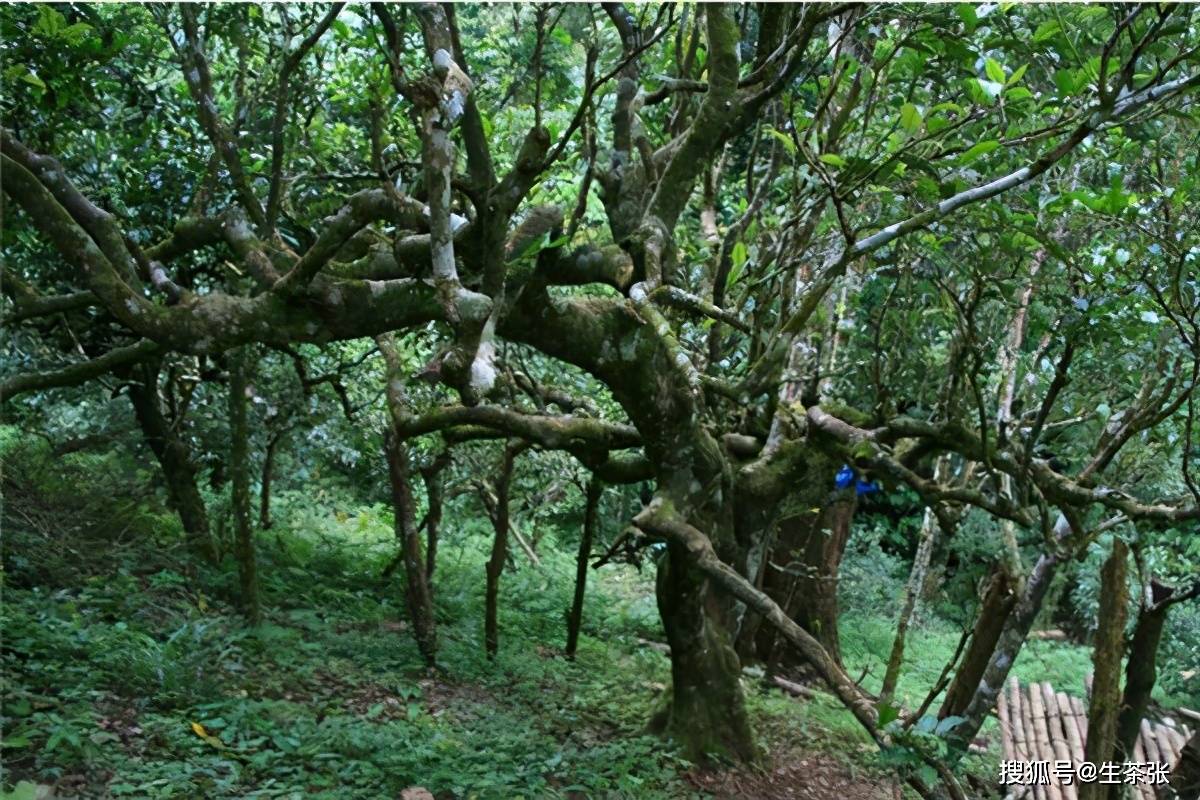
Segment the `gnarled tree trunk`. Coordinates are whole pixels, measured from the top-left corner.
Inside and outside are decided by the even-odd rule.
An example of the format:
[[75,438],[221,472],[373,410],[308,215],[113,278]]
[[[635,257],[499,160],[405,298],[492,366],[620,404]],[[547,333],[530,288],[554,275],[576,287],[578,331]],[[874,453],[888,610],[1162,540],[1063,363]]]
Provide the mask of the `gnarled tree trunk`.
[[[668,542],[667,552],[659,559],[656,596],[666,638],[671,648],[672,685],[650,723],[650,730],[666,734],[679,743],[688,758],[702,762],[715,756],[742,761],[758,760],[759,753],[747,713],[740,679],[742,670],[732,641],[738,608],[732,597],[720,592],[697,566],[691,554],[679,542]],[[744,571],[746,558],[734,532],[735,487],[718,445],[707,433],[665,416],[661,426],[671,446],[661,454],[655,502],[664,502],[707,532],[722,559]]]
[[725,622],[727,611],[708,578],[693,565],[686,548],[672,541],[660,561],[657,588],[658,607],[671,650],[672,688],[650,723],[650,731],[667,734],[681,744],[688,759],[703,761],[715,755],[746,761],[756,760],[758,755],[740,684],[740,664]]

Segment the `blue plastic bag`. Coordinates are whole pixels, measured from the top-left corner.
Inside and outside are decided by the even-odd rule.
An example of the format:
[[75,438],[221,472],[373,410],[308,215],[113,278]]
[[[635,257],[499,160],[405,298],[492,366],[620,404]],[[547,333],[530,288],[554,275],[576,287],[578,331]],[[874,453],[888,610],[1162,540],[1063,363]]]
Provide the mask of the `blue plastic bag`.
[[835,488],[841,490],[849,487],[855,482],[855,471],[848,465],[843,465],[838,471],[835,476]]

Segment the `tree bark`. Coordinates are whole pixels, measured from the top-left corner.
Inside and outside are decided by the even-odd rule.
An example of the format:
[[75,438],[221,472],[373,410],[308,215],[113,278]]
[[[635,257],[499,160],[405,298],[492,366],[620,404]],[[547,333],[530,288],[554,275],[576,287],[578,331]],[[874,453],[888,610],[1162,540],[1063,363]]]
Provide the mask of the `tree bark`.
[[598,520],[598,507],[603,488],[602,482],[594,476],[589,481],[587,487],[583,529],[576,561],[576,576],[573,603],[567,619],[567,639],[565,654],[567,658],[573,659],[576,652],[582,618],[586,587],[588,564]]
[[[411,469],[406,438],[400,431],[409,417],[409,407],[402,378],[404,362],[393,336],[385,334],[376,337],[376,342],[387,368],[385,393],[388,421],[384,444],[385,456],[388,466],[395,534],[399,545],[397,560],[403,561],[406,575],[406,602],[418,648],[427,665],[435,665],[437,648],[436,626],[429,573],[415,516],[415,505],[411,485]],[[396,567],[395,560],[383,572],[386,579]]]
[[688,759],[702,763],[716,756],[754,762],[759,756],[747,713],[739,680],[740,665],[728,631],[722,623],[723,610],[707,577],[691,564],[691,556],[685,546],[671,540],[659,564],[657,587],[658,606],[671,651],[672,689],[650,722],[650,731],[670,736],[679,743]]
[[491,554],[485,566],[485,615],[484,626],[485,650],[489,659],[494,658],[498,650],[499,639],[498,620],[498,599],[500,580],[506,562],[510,526],[509,507],[509,490],[516,457],[525,447],[514,440],[506,445],[500,473],[494,485],[484,491],[484,499],[493,527],[494,534]]
[[261,620],[255,545],[250,508],[250,485],[248,450],[247,397],[247,348],[243,347],[229,352],[229,386],[228,405],[231,442],[230,451],[230,466],[232,505],[236,532],[236,554],[238,563],[240,598],[243,613],[250,624],[257,625]]
[[425,564],[425,554],[415,516],[415,506],[411,485],[410,466],[406,443],[397,434],[393,424],[385,438],[385,453],[388,466],[396,537],[400,544],[406,579],[406,601],[416,641],[422,656],[428,666],[435,665],[437,648],[435,618]]
[[167,489],[168,501],[179,517],[192,549],[210,562],[216,561],[216,549],[212,539],[205,505],[196,481],[196,471],[191,458],[189,448],[164,415],[158,394],[159,363],[155,362],[134,367],[133,381],[129,384],[129,397],[146,442],[161,467]]
[[1013,581],[1002,565],[994,571],[984,592],[967,652],[948,689],[938,715],[939,719],[963,714],[977,689],[995,650],[1006,622],[1016,603]]
[[273,524],[270,512],[272,480],[275,457],[286,432],[278,431],[270,437],[265,453],[261,482],[260,493],[259,526],[261,530],[269,530]]
[[1158,796],[1163,800],[1200,800],[1200,731],[1196,731],[1187,741],[1171,773],[1170,786],[1160,786]]
[[[1092,692],[1088,714],[1088,728],[1085,746],[1085,760],[1097,764],[1110,760],[1116,743],[1118,718],[1120,710],[1120,670],[1124,646],[1124,632],[1128,599],[1126,580],[1128,548],[1120,538],[1114,538],[1112,552],[1102,568],[1100,603],[1098,616],[1099,624],[1094,643]],[[1099,783],[1083,784],[1079,788],[1079,800],[1099,800],[1107,795],[1110,787]]]
[[433,463],[421,470],[422,478],[426,490],[427,500],[425,574],[432,594],[432,579],[436,566],[436,559],[439,540],[439,532],[443,511],[444,500],[441,474],[450,461],[450,450],[444,450],[434,459]]
[[1116,747],[1113,760],[1119,762],[1130,760],[1157,677],[1157,653],[1171,604],[1169,598],[1173,592],[1170,588],[1151,581],[1150,600],[1141,607],[1129,645],[1124,687],[1117,726]]
[[[968,703],[958,716],[962,716],[964,720],[952,729],[951,738],[963,752],[979,730],[988,714],[995,705],[1014,663],[1045,600],[1046,595],[1061,563],[1062,555],[1053,551],[1046,551],[1040,556],[1025,581],[1019,595],[1006,618],[984,670]],[[1061,543],[1070,534],[1070,527],[1064,516],[1060,515],[1051,534]]]
[[[838,630],[839,607],[837,595],[840,565],[850,534],[856,500],[853,489],[835,491],[811,505],[803,496],[796,501],[803,509],[778,523],[779,532],[763,575],[763,590],[805,630],[817,639],[837,663],[841,664],[840,641]],[[757,654],[764,662],[798,665],[803,662],[795,650],[781,649],[778,632],[770,626],[760,627],[757,639]]]

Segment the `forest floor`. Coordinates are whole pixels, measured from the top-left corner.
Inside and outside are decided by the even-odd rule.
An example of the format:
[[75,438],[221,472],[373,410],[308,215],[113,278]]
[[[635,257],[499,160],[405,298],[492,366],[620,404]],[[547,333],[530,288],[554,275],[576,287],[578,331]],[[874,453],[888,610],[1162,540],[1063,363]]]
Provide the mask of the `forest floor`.
[[[308,497],[281,500],[280,525],[259,537],[265,622],[254,630],[243,626],[232,605],[237,573],[228,560],[220,569],[200,567],[161,540],[106,541],[48,536],[6,522],[2,650],[4,790],[27,780],[13,797],[421,798],[420,786],[437,798],[632,797],[721,797],[841,800],[897,797],[894,768],[833,699],[797,700],[747,677],[750,710],[768,757],[763,768],[699,770],[680,759],[668,744],[644,734],[644,724],[669,678],[669,660],[645,641],[662,640],[653,594],[652,571],[619,566],[592,572],[580,651],[574,662],[561,654],[573,562],[546,538],[539,567],[518,553],[502,579],[501,654],[488,662],[482,647],[482,578],[487,538],[482,530],[447,533],[436,576],[441,670],[425,671],[404,620],[402,580],[378,577],[394,546],[388,513],[378,507],[347,512]],[[958,633],[932,626],[917,631],[899,696],[913,696],[935,677]],[[843,632],[848,667],[854,672],[877,673],[890,620],[847,620]],[[1059,643],[1040,643],[1018,664],[1024,680],[1086,667],[1086,653]],[[980,772],[992,772],[995,756],[977,761]]]

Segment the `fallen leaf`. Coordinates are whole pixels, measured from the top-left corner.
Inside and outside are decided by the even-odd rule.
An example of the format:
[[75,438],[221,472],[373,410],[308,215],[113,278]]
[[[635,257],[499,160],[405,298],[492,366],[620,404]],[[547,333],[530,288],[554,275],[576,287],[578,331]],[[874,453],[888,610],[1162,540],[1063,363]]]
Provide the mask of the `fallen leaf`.
[[209,733],[202,724],[195,722],[191,722],[191,728],[196,735],[210,745],[219,749],[224,749],[225,745],[219,738]]

